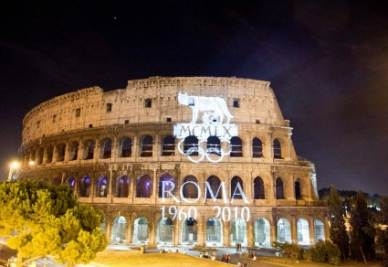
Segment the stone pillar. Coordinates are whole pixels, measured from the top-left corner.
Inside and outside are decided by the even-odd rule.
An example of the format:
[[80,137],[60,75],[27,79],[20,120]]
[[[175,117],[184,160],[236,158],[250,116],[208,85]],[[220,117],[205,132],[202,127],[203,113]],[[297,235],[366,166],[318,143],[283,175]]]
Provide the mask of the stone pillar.
[[200,246],[204,246],[205,244],[205,239],[206,241],[205,235],[206,233],[204,225],[205,223],[205,219],[203,215],[199,215],[197,219],[197,244]]
[[85,147],[84,142],[85,141],[81,140],[78,145],[77,158],[78,160],[82,160],[83,159],[84,151]]
[[64,162],[68,162],[69,160],[71,144],[70,142],[66,142],[65,144],[64,155]]
[[138,136],[134,136],[132,142],[133,140],[132,149],[133,147],[132,151],[133,155],[132,156],[136,161],[140,156],[139,147],[138,142],[139,144],[139,138]]
[[57,152],[57,145],[53,145],[52,158],[52,163],[58,162],[57,161],[57,157],[58,159]]
[[113,221],[110,217],[108,222],[108,216],[106,216],[105,219],[106,228],[105,231],[105,235],[109,245],[111,242],[111,238],[112,222]]
[[101,142],[99,140],[95,140],[95,145],[93,153],[93,160],[97,160],[101,158]]
[[156,203],[157,201],[158,196],[158,192],[157,190],[159,189],[157,176],[157,169],[154,169],[153,172],[153,185],[151,199],[153,199],[153,202]]
[[157,214],[154,214],[154,217],[153,217],[151,222],[149,222],[149,234],[148,238],[149,242],[149,246],[154,247],[156,244],[156,230],[157,224],[155,223]]
[[297,224],[295,216],[293,216],[290,218],[291,230],[291,239],[292,243],[297,244]]
[[223,225],[223,245],[226,246],[231,246],[230,235],[230,221],[226,222],[224,222]]
[[42,162],[43,164],[47,163],[48,159],[48,150],[47,152],[48,148],[49,147],[47,147],[43,149],[43,158]]
[[111,154],[111,158],[115,159],[119,157],[119,144],[118,137],[116,136],[114,136],[112,141],[112,145],[111,150],[112,148]]
[[277,241],[277,221],[274,221],[272,224],[270,221],[270,232],[271,238],[270,236],[271,242],[273,242]]
[[314,229],[315,231],[314,222],[314,218],[309,217],[308,219],[307,217],[309,224],[309,230],[310,244],[315,244],[316,242],[315,237],[315,233]]
[[254,233],[253,220],[251,220],[247,222],[247,246],[250,247],[254,247]]
[[180,238],[181,234],[180,234],[182,222],[178,220],[175,220],[174,229],[173,244],[175,245],[179,245],[180,243]]

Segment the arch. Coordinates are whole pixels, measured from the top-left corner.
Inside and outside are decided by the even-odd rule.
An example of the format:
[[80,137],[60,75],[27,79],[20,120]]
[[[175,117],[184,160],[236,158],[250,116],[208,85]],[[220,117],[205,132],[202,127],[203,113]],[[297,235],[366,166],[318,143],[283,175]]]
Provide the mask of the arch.
[[[221,185],[222,187],[221,180],[216,176],[213,175],[208,177],[207,182],[216,199],[222,199],[223,195],[223,191]],[[209,190],[207,185],[206,188],[206,199],[208,199],[212,198],[211,192]]]
[[235,136],[231,138],[230,143],[231,150],[230,155],[230,157],[241,157],[243,156],[243,152],[242,141],[240,137],[236,136]]
[[95,141],[90,139],[84,142],[84,148],[83,159],[86,160],[93,159],[94,157]]
[[263,157],[263,149],[262,142],[259,138],[255,137],[252,141],[252,157],[255,158],[259,158]]
[[104,159],[111,158],[112,150],[112,140],[109,138],[104,138],[101,142],[101,147],[100,158]]
[[268,220],[264,218],[260,218],[255,221],[254,229],[255,241],[255,246],[262,247],[271,247],[271,240],[270,236],[271,236],[270,228],[270,224]]
[[37,156],[36,163],[39,165],[43,163],[43,158],[44,152],[43,148],[39,148],[37,151]]
[[149,135],[143,135],[141,139],[141,145],[140,149],[141,153],[140,156],[143,157],[152,157],[153,151],[153,137]]
[[197,184],[198,186],[198,181],[196,177],[191,175],[187,176],[186,176],[183,181],[182,190],[181,188],[184,198],[191,198],[195,199],[198,198],[198,193],[199,195]]
[[233,220],[231,224],[231,244],[233,245],[240,244],[244,246],[247,246],[247,225],[244,219],[239,218],[234,220]]
[[102,176],[97,179],[96,184],[95,195],[98,197],[106,197],[108,192],[108,178],[106,176]]
[[147,175],[143,175],[145,176],[138,177],[136,183],[136,197],[148,198],[151,196],[152,192],[152,179]]
[[143,244],[148,242],[149,234],[149,223],[147,218],[145,217],[139,217],[134,220],[133,240],[133,243],[136,244]]
[[254,199],[265,199],[265,192],[264,183],[261,177],[260,178],[259,176],[254,179]]
[[220,139],[216,136],[209,136],[207,139],[207,153],[216,155],[220,156],[221,154],[221,144]]
[[87,175],[81,178],[79,182],[79,196],[82,197],[88,197],[90,196],[91,178]]
[[244,192],[243,182],[241,178],[237,176],[234,176],[231,180],[231,185],[230,189],[231,189],[230,193],[231,199],[242,199],[242,195]]
[[291,230],[290,223],[287,219],[283,218],[280,218],[277,222],[277,242],[284,243],[291,243]]
[[132,153],[132,141],[129,137],[125,137],[121,139],[120,146],[120,157],[131,157]]
[[275,159],[282,159],[282,155],[281,144],[279,140],[278,139],[274,139],[273,142],[273,154]]
[[187,219],[182,221],[182,226],[181,239],[182,243],[187,244],[192,244],[196,242],[197,242],[198,231],[197,222],[194,218],[191,217]]
[[[172,176],[170,174],[166,173],[167,174],[163,174],[159,179],[159,195],[158,193],[159,198],[171,198],[171,195],[172,194],[175,195],[177,190],[177,188],[176,179]],[[170,194],[169,192],[171,192],[172,193]]]
[[111,233],[111,237],[110,239],[112,244],[119,244],[124,243],[126,242],[127,222],[127,221],[124,216],[116,216],[113,222]]
[[61,162],[64,161],[65,156],[66,146],[65,144],[61,143],[56,146],[56,160],[57,162]]
[[169,218],[161,218],[159,221],[157,228],[157,242],[165,245],[174,243],[173,242],[173,221]]
[[162,139],[162,156],[173,156],[175,153],[175,137],[170,135],[166,136]]
[[284,187],[282,179],[279,176],[276,180],[276,199],[284,199]]
[[68,176],[67,183],[72,190],[74,190],[76,183],[76,179],[72,176],[70,176],[69,178]]
[[123,198],[128,197],[129,191],[129,177],[124,175],[117,178],[116,179],[115,196],[121,198]]
[[310,243],[310,239],[309,222],[308,223],[307,219],[301,218],[299,218],[297,222],[297,238],[298,244],[303,245],[309,245]]
[[325,239],[325,229],[323,221],[319,219],[314,219],[314,236],[315,242],[322,240],[323,242]]
[[300,200],[304,198],[302,198],[301,185],[299,177],[295,182],[294,184],[294,188],[295,198],[296,200]]
[[189,154],[194,156],[198,155],[198,148],[199,150],[198,142],[198,138],[195,136],[187,136],[184,140],[184,144],[183,149],[184,153]]
[[209,246],[222,246],[223,244],[223,232],[222,223],[220,219],[213,218],[209,218],[207,221],[206,226],[206,245]]
[[77,160],[78,156],[79,144],[77,141],[73,141],[70,146],[69,153],[68,151],[69,155],[69,161]]
[[51,145],[49,145],[46,150],[46,163],[51,163],[53,160],[53,146]]
[[54,177],[53,177],[52,181],[51,181],[53,185],[60,185],[62,184],[62,180],[61,176],[56,176]]

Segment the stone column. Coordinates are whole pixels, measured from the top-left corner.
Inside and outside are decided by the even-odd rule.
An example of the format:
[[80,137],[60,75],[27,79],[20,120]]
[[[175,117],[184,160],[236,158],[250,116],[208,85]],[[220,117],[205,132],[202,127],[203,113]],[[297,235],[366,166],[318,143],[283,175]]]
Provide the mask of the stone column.
[[315,244],[316,240],[315,239],[315,234],[314,219],[310,217],[308,219],[307,217],[309,224],[309,230],[310,244]]
[[101,158],[101,144],[99,140],[95,140],[95,145],[93,153],[93,160],[97,160]]
[[291,230],[291,239],[292,243],[297,244],[297,224],[295,216],[293,216],[290,218]]
[[119,144],[118,137],[116,136],[114,136],[112,141],[112,145],[111,150],[112,148],[111,154],[111,158],[115,159],[119,157]]
[[58,159],[57,152],[57,145],[53,145],[52,159],[52,163],[58,162],[57,161],[57,157]]
[[180,243],[180,239],[181,233],[180,235],[181,227],[182,222],[178,220],[175,220],[174,225],[174,229],[173,244],[175,245],[179,245]]
[[82,139],[80,142],[79,140],[77,155],[77,160],[81,160],[83,159],[84,151],[85,147],[84,142]]
[[250,247],[254,247],[254,235],[253,228],[254,230],[253,224],[253,220],[251,220],[247,222],[247,246]]
[[43,157],[42,164],[43,164],[47,163],[48,159],[48,150],[47,152],[48,148],[49,147],[47,147],[43,149]]
[[230,221],[226,222],[224,222],[223,225],[223,245],[226,246],[231,246],[230,237]]
[[205,244],[205,229],[204,225],[205,221],[204,215],[199,215],[197,219],[197,244],[200,246],[204,246]]
[[273,242],[277,241],[277,221],[274,221],[272,224],[270,221],[270,228],[271,242]]

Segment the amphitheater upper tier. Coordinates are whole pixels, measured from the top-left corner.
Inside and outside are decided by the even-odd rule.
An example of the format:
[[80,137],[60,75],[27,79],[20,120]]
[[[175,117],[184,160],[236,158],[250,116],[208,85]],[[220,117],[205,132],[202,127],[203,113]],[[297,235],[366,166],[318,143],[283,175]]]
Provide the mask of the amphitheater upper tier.
[[125,124],[130,125],[150,123],[160,123],[184,121],[191,121],[191,110],[177,103],[177,95],[180,91],[190,95],[213,96],[219,96],[225,99],[229,108],[233,114],[233,122],[239,125],[257,123],[281,126],[288,126],[288,121],[284,120],[279,108],[277,101],[268,81],[237,78],[199,77],[152,77],[147,79],[129,80],[126,88],[109,91],[105,91],[101,88],[96,86],[65,94],[46,101],[35,107],[26,115],[23,121],[22,146],[41,138],[87,128],[94,128]]

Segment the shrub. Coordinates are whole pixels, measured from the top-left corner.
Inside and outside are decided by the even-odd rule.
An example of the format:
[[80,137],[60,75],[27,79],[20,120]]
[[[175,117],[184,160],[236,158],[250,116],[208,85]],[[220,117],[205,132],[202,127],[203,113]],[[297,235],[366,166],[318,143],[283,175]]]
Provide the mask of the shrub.
[[279,243],[275,242],[273,245],[276,249],[280,250],[283,256],[289,258],[296,260],[300,260],[303,259],[303,249],[299,246],[295,244],[283,243]]
[[[311,255],[311,260],[315,262],[324,262],[329,263],[334,265],[338,265],[340,262],[341,256],[341,252],[338,247],[334,244],[328,241],[320,241],[314,245],[309,251],[310,257]],[[308,254],[305,253],[306,257]]]

